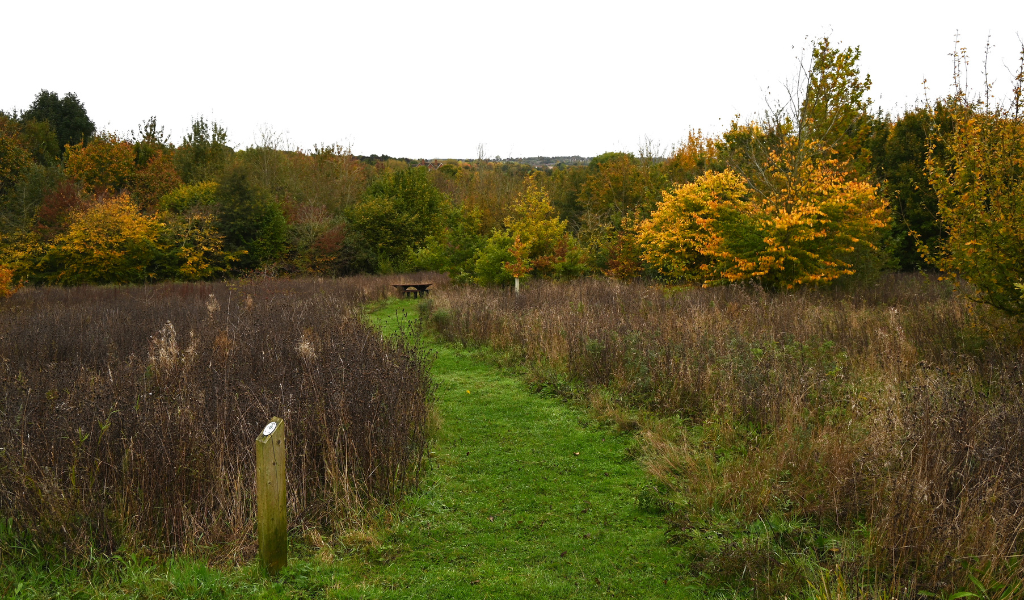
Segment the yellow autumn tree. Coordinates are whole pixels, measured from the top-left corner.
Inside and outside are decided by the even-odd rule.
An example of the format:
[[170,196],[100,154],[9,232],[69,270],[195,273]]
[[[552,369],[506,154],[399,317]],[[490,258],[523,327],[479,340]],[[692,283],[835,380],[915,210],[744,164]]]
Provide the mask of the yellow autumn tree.
[[518,195],[511,207],[510,214],[503,220],[504,228],[496,229],[475,255],[474,268],[476,281],[484,284],[511,283],[515,277],[524,277],[528,274],[543,277],[565,278],[580,275],[586,268],[586,252],[567,229],[568,222],[558,217],[546,191],[540,186],[536,177],[532,176],[527,181],[527,188]]
[[919,248],[931,264],[970,283],[976,300],[987,303],[1013,315],[1024,315],[1024,89],[1024,46],[1010,102],[1005,105],[993,105],[980,98],[971,99],[960,75],[967,61],[964,54],[958,55],[955,74],[957,91],[947,104],[955,124],[954,131],[943,139],[944,151],[940,153],[933,148],[926,161],[930,182],[938,198],[939,220],[945,239],[933,248],[919,242]]
[[764,169],[774,183],[769,192],[753,190],[741,176],[730,170],[706,173],[691,184],[678,186],[666,193],[653,214],[638,227],[638,241],[643,259],[668,280],[692,282],[707,286],[753,279],[772,290],[828,281],[856,272],[852,257],[860,250],[876,251],[874,240],[888,222],[887,206],[870,183],[848,179],[848,170],[837,160],[814,158],[821,153],[802,151],[800,140],[791,137],[770,155]]
[[161,254],[160,241],[163,226],[156,218],[142,214],[136,204],[125,194],[101,200],[74,214],[66,232],[55,237],[40,265],[49,276],[50,281],[63,285],[77,285],[89,283],[137,283],[146,281],[155,276],[155,265]]
[[[578,275],[584,267],[585,253],[567,229],[568,222],[558,217],[547,193],[539,184],[536,177],[530,177],[526,188],[513,203],[511,214],[505,218],[504,224],[509,236],[516,242],[512,245],[529,263],[533,272],[540,276],[557,277]],[[517,264],[521,261],[515,261],[508,264]]]

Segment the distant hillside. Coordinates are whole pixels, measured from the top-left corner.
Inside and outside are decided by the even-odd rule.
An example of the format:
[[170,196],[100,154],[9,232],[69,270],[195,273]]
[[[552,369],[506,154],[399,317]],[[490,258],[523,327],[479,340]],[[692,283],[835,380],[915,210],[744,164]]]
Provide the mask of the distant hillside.
[[576,155],[574,156],[565,156],[547,157],[541,156],[521,158],[512,158],[504,159],[503,162],[508,162],[524,164],[537,168],[552,169],[559,165],[584,165],[589,164],[591,157],[584,157]]
[[[485,159],[486,162],[497,162],[511,164],[524,164],[534,168],[543,169],[552,169],[560,165],[566,166],[577,165],[588,165],[592,157],[575,156],[562,156],[550,157],[540,156],[521,158],[506,158],[496,157],[492,159]],[[404,162],[412,166],[426,166],[431,170],[435,169],[448,162],[464,162],[460,159],[415,159],[374,154],[367,156],[361,154],[354,157],[362,162],[372,164],[394,161]]]

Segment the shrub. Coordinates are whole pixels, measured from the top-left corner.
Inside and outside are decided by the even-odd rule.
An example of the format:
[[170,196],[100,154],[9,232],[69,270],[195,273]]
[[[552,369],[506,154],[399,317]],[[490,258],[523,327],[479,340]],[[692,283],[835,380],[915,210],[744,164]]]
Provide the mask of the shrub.
[[13,283],[14,277],[14,270],[4,265],[0,264],[0,298],[4,298],[13,294],[17,290]]
[[192,184],[182,185],[167,193],[160,198],[158,206],[159,211],[180,214],[186,213],[195,208],[212,207],[216,204],[219,185],[215,182],[205,181]]
[[231,265],[239,261],[239,253],[227,251],[224,246],[224,235],[217,229],[215,217],[208,213],[199,211],[186,215],[163,214],[163,228],[159,242],[161,251],[158,259],[157,274],[162,278],[190,281],[207,280],[226,272]]

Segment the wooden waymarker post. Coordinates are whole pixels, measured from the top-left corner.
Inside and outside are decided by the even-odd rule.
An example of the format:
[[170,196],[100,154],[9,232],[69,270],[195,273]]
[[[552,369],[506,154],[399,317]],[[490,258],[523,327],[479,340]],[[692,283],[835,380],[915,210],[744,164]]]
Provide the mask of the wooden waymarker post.
[[262,431],[255,443],[257,464],[256,468],[258,521],[257,525],[260,563],[270,575],[275,575],[287,564],[286,455],[285,429],[282,418],[274,417]]

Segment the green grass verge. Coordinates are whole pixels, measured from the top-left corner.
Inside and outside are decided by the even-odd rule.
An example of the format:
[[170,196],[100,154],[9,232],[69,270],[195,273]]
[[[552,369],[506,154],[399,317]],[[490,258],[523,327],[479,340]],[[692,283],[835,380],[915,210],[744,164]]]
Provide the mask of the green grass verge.
[[[439,425],[432,446],[432,468],[420,487],[380,521],[391,523],[358,539],[336,542],[336,551],[293,545],[291,565],[276,579],[263,578],[254,565],[218,570],[187,558],[160,561],[132,558],[98,559],[80,566],[46,563],[27,549],[21,557],[8,555],[0,569],[0,594],[21,598],[230,598],[537,598],[684,598],[705,596],[687,574],[679,548],[666,543],[664,518],[641,509],[636,497],[648,482],[640,466],[629,458],[633,437],[596,424],[582,411],[554,397],[531,393],[518,376],[503,371],[474,353],[424,339],[424,349],[434,354],[432,372],[437,388],[435,408]],[[416,301],[387,302],[369,316],[385,332],[409,326],[417,319]]]

